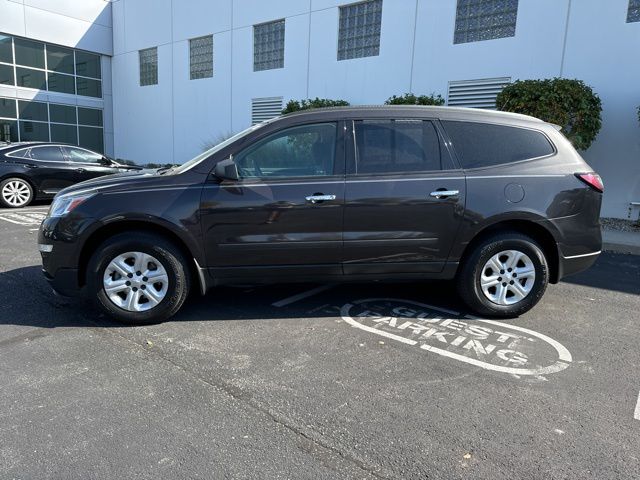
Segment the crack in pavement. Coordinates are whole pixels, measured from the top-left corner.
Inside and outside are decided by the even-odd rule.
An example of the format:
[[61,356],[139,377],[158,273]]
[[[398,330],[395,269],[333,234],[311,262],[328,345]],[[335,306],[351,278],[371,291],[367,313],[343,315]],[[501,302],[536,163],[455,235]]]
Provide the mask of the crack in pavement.
[[[350,448],[337,445],[333,442],[327,441],[326,437],[313,429],[306,427],[294,419],[273,408],[242,390],[220,378],[216,380],[205,378],[164,354],[158,349],[152,349],[111,329],[98,326],[93,329],[108,333],[118,337],[136,346],[148,354],[152,354],[176,367],[197,380],[224,393],[234,399],[243,402],[253,409],[267,416],[274,422],[322,449],[336,454],[373,477],[384,480],[397,478],[397,475],[359,455]],[[326,463],[326,459],[322,459],[323,463],[335,471],[335,466]]]

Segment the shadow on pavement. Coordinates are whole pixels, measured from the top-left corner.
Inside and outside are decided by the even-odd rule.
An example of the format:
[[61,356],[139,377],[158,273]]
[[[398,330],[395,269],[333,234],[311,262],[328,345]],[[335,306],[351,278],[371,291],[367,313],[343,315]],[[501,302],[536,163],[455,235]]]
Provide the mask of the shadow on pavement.
[[583,272],[564,278],[562,282],[595,288],[615,291],[632,294],[640,295],[640,256],[627,254],[621,254],[609,252],[604,252],[599,257],[595,264],[589,269]]
[[[274,319],[310,319],[339,315],[338,307],[353,300],[368,298],[390,298],[409,299],[439,307],[461,311],[462,307],[451,282],[388,283],[372,282],[353,284],[338,284],[321,293],[282,307],[275,307],[273,303],[315,288],[319,284],[286,284],[266,286],[224,287],[213,288],[204,298],[196,293],[192,294],[178,314],[170,320],[175,322],[190,321],[265,320]],[[70,327],[129,327],[105,316],[88,301],[83,299],[59,297],[54,294],[41,273],[39,266],[30,266],[0,273],[0,325],[26,325],[43,328]]]
[[[277,285],[254,287],[220,287],[213,289],[204,297],[193,293],[182,309],[171,321],[203,321],[293,319],[309,319],[340,315],[337,307],[357,299],[374,298],[395,298],[411,300],[438,307],[465,313],[465,308],[457,296],[452,282],[433,281],[429,282],[338,284],[321,293],[282,307],[275,307],[273,303],[301,293],[318,286],[313,284]],[[33,265],[0,273],[0,324],[23,325],[46,328],[83,326],[90,327],[128,327],[112,320],[100,312],[87,300],[55,296],[40,272],[40,266]],[[562,282],[579,285],[640,295],[640,256],[609,253],[603,253],[592,269],[566,278]]]

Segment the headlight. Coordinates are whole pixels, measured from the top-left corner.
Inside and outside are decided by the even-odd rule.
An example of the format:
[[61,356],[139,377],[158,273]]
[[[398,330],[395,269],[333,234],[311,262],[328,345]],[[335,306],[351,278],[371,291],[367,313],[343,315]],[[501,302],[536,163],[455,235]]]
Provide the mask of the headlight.
[[90,198],[96,194],[86,194],[84,195],[73,195],[57,197],[54,200],[49,210],[48,217],[60,217],[69,213]]

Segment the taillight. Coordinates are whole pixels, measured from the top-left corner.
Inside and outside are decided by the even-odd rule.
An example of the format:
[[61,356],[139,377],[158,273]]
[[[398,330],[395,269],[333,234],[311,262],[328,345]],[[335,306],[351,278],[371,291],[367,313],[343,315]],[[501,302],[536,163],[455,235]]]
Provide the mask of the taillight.
[[594,172],[587,173],[575,173],[576,177],[589,186],[601,193],[605,192],[604,191],[604,185],[600,176]]

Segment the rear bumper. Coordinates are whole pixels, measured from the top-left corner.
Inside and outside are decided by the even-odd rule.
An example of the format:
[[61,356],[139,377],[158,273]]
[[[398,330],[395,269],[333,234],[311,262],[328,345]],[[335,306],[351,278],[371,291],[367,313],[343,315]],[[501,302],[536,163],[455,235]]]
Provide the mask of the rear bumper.
[[595,251],[590,253],[570,256],[559,256],[558,275],[558,281],[565,277],[585,270],[592,266],[600,255],[601,251]]
[[62,268],[57,270],[54,275],[49,274],[44,268],[42,271],[44,276],[54,291],[58,294],[69,297],[76,297],[81,295],[81,289],[78,283],[78,273],[77,269]]

